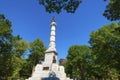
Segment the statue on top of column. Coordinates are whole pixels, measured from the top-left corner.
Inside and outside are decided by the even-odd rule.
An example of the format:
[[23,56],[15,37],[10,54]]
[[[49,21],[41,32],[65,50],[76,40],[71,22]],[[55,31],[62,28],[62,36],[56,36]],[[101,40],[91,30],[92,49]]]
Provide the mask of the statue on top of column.
[[55,22],[55,16],[53,16],[52,21],[53,22]]

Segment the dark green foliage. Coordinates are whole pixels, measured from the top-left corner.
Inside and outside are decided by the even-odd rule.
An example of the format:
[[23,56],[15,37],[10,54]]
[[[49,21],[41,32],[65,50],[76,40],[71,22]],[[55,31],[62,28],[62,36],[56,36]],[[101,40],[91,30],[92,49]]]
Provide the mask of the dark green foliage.
[[[77,9],[81,3],[83,1],[81,0],[39,0],[39,4],[43,6],[44,6],[44,7],[46,10],[46,12],[51,13],[56,12],[57,13],[61,13],[63,9],[64,10],[67,11],[69,13],[74,13]],[[104,10],[103,16],[104,16],[109,20],[113,21],[114,20],[120,20],[120,0],[110,0],[106,7],[105,12]],[[108,0],[104,0],[102,1],[106,1]]]
[[[94,59],[95,65],[97,65],[99,68],[97,72],[98,74],[98,72],[102,74],[100,76],[104,77],[104,78],[108,76],[110,77],[113,76],[111,77],[116,76],[112,74],[117,74],[118,74],[120,70],[119,69],[118,65],[120,65],[120,60],[119,62],[120,56],[119,58],[120,54],[120,35],[119,37],[120,33],[119,28],[120,28],[119,24],[111,23],[113,24],[107,25],[106,25],[103,27],[94,32],[91,33],[90,43],[92,47],[92,54],[94,55]],[[111,72],[112,72],[114,73],[111,74]]]
[[3,77],[7,77],[11,75],[12,71],[11,67],[8,66],[12,64],[8,64],[11,62],[10,57],[11,59],[11,54],[10,56],[12,47],[11,40],[10,40],[12,36],[11,32],[12,34],[11,26],[11,22],[4,17],[4,15],[0,15],[0,77],[5,76]]
[[80,46],[77,45],[70,47],[68,51],[67,61],[68,60],[66,67],[66,71],[69,77],[70,75],[71,78],[75,78],[75,77],[79,79],[81,78],[81,80],[85,80],[85,76],[87,76],[86,69],[87,71],[88,66],[91,61],[91,51],[89,47],[87,46]]
[[[99,31],[93,32],[91,33],[91,39],[90,39],[90,42],[94,53],[95,54],[97,55],[97,53],[100,53],[98,54],[99,55],[99,58],[101,61],[102,59],[106,59],[105,62],[103,61],[101,63],[106,64],[110,66],[109,64],[111,64],[111,62],[112,62],[113,65],[115,62],[112,62],[114,59],[117,59],[115,57],[117,57],[117,55],[119,55],[119,54],[117,54],[119,51],[118,51],[119,49],[118,49],[118,46],[120,48],[120,43],[119,42],[120,42],[120,37],[118,35],[119,34],[119,31],[118,32],[116,30],[118,30],[119,27],[115,23],[113,23],[109,25],[107,25],[103,27],[98,30]],[[106,60],[108,59],[109,61]],[[111,59],[112,61],[110,61]],[[116,56],[115,55],[116,54]],[[103,55],[105,55],[103,56]],[[98,60],[98,61],[100,61]],[[117,34],[117,35],[116,34]],[[117,49],[117,50],[116,50]]]
[[18,77],[19,75],[18,76],[18,71],[19,71],[22,64],[22,60],[21,57],[23,53],[24,53],[27,48],[27,42],[23,41],[19,36],[14,36],[12,35],[11,22],[7,19],[3,16],[5,15],[0,15],[0,78],[4,79],[8,79],[7,80],[14,77]]
[[39,4],[45,7],[46,11],[50,13],[53,12],[59,13],[63,10],[65,10],[69,13],[74,13],[78,7],[79,5],[82,1],[83,0],[39,0]]
[[4,17],[4,15],[0,15],[0,40],[6,40],[12,36],[11,32],[12,34],[11,23],[11,22]]
[[0,15],[0,78],[3,79],[11,80],[13,78],[20,78],[18,77],[26,78],[30,76],[31,76],[33,67],[37,64],[40,63],[40,59],[44,57],[44,54],[46,49],[43,43],[40,39],[36,39],[34,42],[30,43],[30,47],[29,49],[31,54],[29,56],[27,60],[26,59],[22,59],[22,57],[27,49],[28,49],[29,45],[25,40],[22,40],[22,39],[19,35],[15,36],[12,35],[11,22],[7,19],[3,16],[5,15]]
[[40,63],[40,61],[44,56],[46,48],[43,43],[40,39],[37,39],[31,43],[30,44],[30,49],[31,55],[30,53],[28,60],[29,58],[29,62],[30,60],[34,66],[39,63]]
[[20,77],[24,78],[25,79],[26,79],[31,76],[32,72],[33,66],[29,61],[25,61],[25,62],[22,66],[20,72],[19,70]]
[[104,26],[99,29],[98,30],[91,33],[90,38],[91,49],[87,46],[77,46],[79,45],[72,46],[69,48],[67,58],[67,63],[63,64],[65,65],[67,75],[72,78],[76,78],[80,80],[85,80],[85,78],[89,80],[119,80],[120,78],[120,45],[120,23],[116,24],[114,23],[110,23],[112,24],[106,25]]
[[106,6],[106,9],[103,14],[106,18],[112,21],[115,20],[120,20],[120,0],[110,0],[109,4]]

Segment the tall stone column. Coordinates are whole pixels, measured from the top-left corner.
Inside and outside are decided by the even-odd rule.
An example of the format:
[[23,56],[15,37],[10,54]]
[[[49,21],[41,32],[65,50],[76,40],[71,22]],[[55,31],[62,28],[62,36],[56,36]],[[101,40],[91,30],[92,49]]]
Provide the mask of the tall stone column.
[[45,60],[44,65],[44,67],[49,67],[50,70],[51,68],[51,66],[52,64],[57,62],[57,57],[56,44],[56,39],[55,41],[56,37],[56,26],[55,17],[52,18],[51,26],[50,39],[49,46],[45,53],[45,57],[44,62]]
[[49,46],[47,50],[45,51],[48,52],[56,52],[56,39],[55,41],[56,37],[56,26],[55,17],[53,17],[52,20],[51,27],[50,40]]

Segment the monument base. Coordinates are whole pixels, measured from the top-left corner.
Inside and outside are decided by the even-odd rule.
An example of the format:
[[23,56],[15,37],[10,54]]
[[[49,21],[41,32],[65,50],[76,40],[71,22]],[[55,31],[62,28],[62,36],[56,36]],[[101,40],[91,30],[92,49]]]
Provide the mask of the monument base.
[[35,69],[33,73],[32,72],[32,76],[25,80],[69,80],[71,79],[66,77],[66,73],[64,71],[64,67],[63,66],[59,66],[57,63],[53,63],[51,66],[51,68],[43,67],[45,66],[41,64],[37,64],[35,67]]

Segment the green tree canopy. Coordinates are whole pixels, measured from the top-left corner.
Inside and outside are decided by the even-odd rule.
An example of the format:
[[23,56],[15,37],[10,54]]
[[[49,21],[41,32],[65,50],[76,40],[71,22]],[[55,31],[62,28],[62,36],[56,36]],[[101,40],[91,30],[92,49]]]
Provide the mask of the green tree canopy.
[[110,74],[113,69],[117,70],[116,71],[115,73],[119,74],[120,73],[119,70],[120,72],[118,65],[120,65],[120,61],[117,59],[120,59],[120,52],[119,54],[120,50],[120,35],[119,37],[120,33],[120,25],[118,24],[112,23],[108,25],[106,25],[96,31],[91,33],[90,43],[92,47],[92,54],[94,55],[95,59],[95,64],[101,66],[99,67],[103,68],[104,71],[106,71],[106,75],[110,76],[114,76]]
[[14,36],[12,35],[12,31],[11,26],[12,26],[10,21],[7,19],[6,19],[4,15],[0,14],[0,78],[4,79],[8,79],[7,80],[11,77],[14,77],[18,75],[19,77],[18,73],[22,64],[23,60],[22,61],[21,57],[28,47],[27,46],[27,42],[22,40],[19,36]]
[[[74,13],[77,9],[79,6],[84,0],[39,0],[39,4],[43,6],[44,6],[44,7],[46,11],[46,12],[50,13],[54,12],[59,13],[63,12],[61,11],[63,10],[67,11],[69,13]],[[112,21],[115,20],[120,20],[120,0],[109,0],[108,5],[107,3],[106,8],[103,14],[107,19]],[[108,0],[104,0],[102,1],[106,1]]]
[[10,55],[12,51],[11,52],[12,48],[11,39],[12,35],[11,22],[7,19],[3,16],[5,15],[0,14],[0,77],[7,77],[11,75],[12,73],[12,69],[8,66],[11,64],[9,64],[10,62],[9,57],[10,59]]
[[91,60],[91,51],[89,47],[84,45],[85,46],[81,46],[76,45],[72,46],[71,46],[68,51],[67,60],[68,60],[67,63],[66,71],[69,76],[70,74],[70,77],[74,78],[75,77],[82,80],[85,80],[85,76],[87,76],[86,71],[86,70],[88,67],[89,63]]
[[12,33],[11,35],[12,31],[11,26],[11,22],[9,20],[2,18],[0,18],[0,31],[1,29],[0,34],[0,38],[1,40],[5,40],[7,37],[7,39],[11,37]]
[[56,12],[59,13],[63,10],[65,10],[70,13],[74,13],[78,7],[82,0],[39,0],[39,4],[45,7],[46,11],[50,13],[52,12]]
[[44,56],[46,48],[43,43],[40,39],[36,39],[36,40],[30,43],[30,50],[31,54],[30,54],[28,59],[31,61],[33,61],[31,62],[35,65],[34,66],[39,63],[40,63],[40,58],[41,60]]
[[107,19],[112,21],[115,20],[120,20],[120,0],[110,0],[110,1],[106,7],[106,8],[103,14]]
[[34,72],[34,69],[35,65],[41,63],[41,61],[40,61],[44,56],[46,48],[44,45],[44,43],[39,39],[37,39],[35,40],[34,41],[30,43],[30,48],[29,46],[30,53],[27,60],[26,61],[23,65],[21,71],[20,69],[20,73],[19,71],[21,77],[28,78],[30,76],[31,76],[33,70]]

